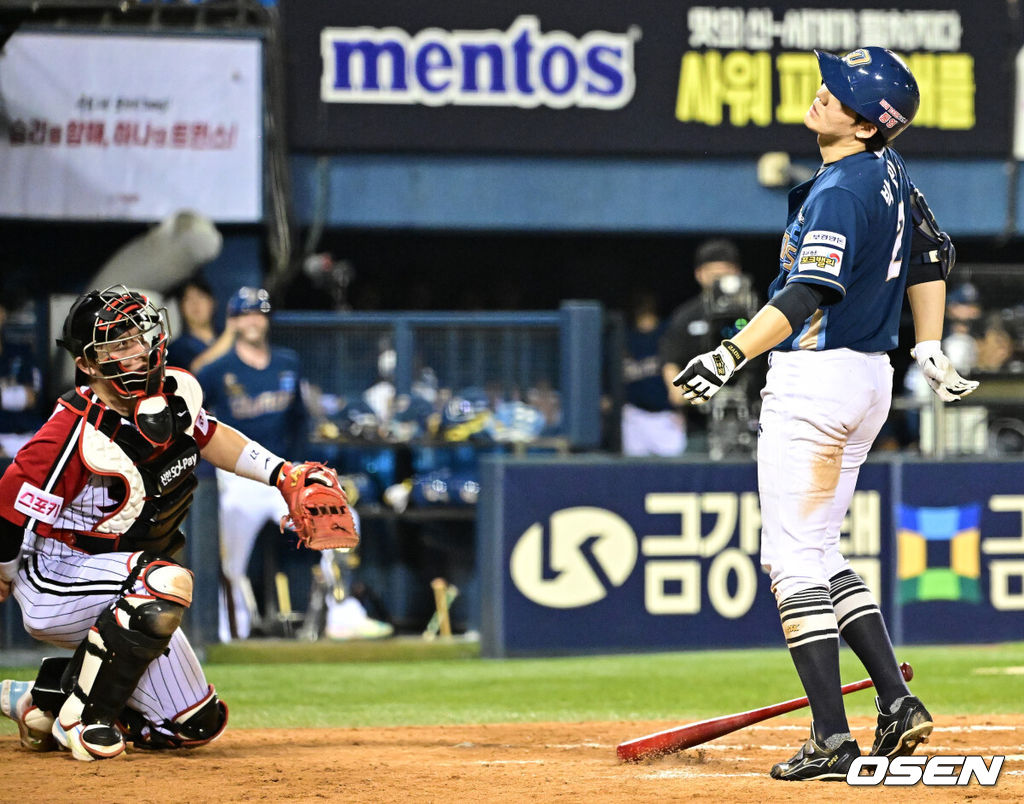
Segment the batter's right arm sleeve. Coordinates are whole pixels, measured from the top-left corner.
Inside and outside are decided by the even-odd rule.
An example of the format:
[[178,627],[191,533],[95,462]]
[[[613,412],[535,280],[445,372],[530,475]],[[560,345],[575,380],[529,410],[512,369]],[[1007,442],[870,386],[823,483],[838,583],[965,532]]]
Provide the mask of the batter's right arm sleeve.
[[782,312],[789,322],[793,332],[797,332],[803,327],[804,323],[818,308],[838,300],[838,294],[832,293],[822,286],[794,282],[788,284],[767,303]]

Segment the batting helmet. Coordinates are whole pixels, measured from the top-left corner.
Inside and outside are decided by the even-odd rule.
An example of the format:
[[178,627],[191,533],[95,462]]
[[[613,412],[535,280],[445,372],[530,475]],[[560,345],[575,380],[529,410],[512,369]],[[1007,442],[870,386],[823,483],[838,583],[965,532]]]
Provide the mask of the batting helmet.
[[853,50],[841,58],[819,50],[815,50],[823,83],[832,95],[876,126],[886,140],[892,140],[910,124],[917,112],[920,102],[920,94],[916,80],[903,60],[891,51],[877,46]]
[[[117,393],[124,398],[147,397],[159,393],[163,383],[168,332],[164,308],[157,309],[147,296],[116,284],[101,291],[93,290],[79,297],[73,305],[63,323],[62,336],[56,343],[76,358],[81,357],[96,364],[105,378],[109,380]],[[142,357],[144,364],[138,362]]]
[[251,312],[256,312],[268,314],[272,311],[269,294],[265,289],[252,287],[241,287],[228,302],[227,315],[232,317]]

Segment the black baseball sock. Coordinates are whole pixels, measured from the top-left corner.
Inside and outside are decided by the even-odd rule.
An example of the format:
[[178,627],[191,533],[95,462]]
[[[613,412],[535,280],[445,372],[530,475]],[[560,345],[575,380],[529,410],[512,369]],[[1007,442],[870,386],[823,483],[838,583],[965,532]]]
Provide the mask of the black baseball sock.
[[884,621],[875,600],[859,575],[852,570],[845,570],[830,579],[830,594],[840,632],[847,643],[861,661],[874,683],[881,706],[886,713],[894,701],[910,692],[900,671]]
[[815,739],[821,746],[833,735],[850,734],[842,696],[839,664],[837,623],[828,591],[820,586],[798,592],[778,604],[783,629],[792,659],[810,703],[814,725]]

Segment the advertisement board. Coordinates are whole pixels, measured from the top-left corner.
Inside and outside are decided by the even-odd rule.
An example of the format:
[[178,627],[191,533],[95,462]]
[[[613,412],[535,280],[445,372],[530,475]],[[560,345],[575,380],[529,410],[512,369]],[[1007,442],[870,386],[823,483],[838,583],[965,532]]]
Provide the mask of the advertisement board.
[[[775,599],[759,562],[761,520],[756,488],[756,467],[751,464],[695,464],[613,461],[543,461],[503,460],[486,463],[479,521],[483,609],[482,646],[485,656],[784,645]],[[842,533],[841,548],[878,598],[888,601],[893,591],[886,550],[891,550],[891,466],[884,463],[865,465]]]
[[4,43],[0,64],[0,93],[4,122],[0,140],[0,217],[94,220],[159,220],[179,209],[193,209],[218,222],[254,222],[262,219],[262,44],[259,40],[235,38],[64,33],[20,31]]
[[869,44],[887,47],[903,56],[919,81],[922,102],[913,126],[898,142],[907,154],[1008,155],[1011,145],[1013,61],[1017,46],[1009,6],[995,3],[983,13],[964,0],[905,0],[899,9],[844,0],[791,4],[739,1],[724,3],[651,1],[568,3],[540,0],[527,7],[507,2],[429,4],[400,0],[281,0],[287,59],[289,140],[294,149],[318,152],[365,150],[579,154],[696,155],[760,154],[771,150],[816,156],[815,140],[801,123],[820,82],[814,48],[842,54]]
[[903,491],[896,510],[896,535],[898,550],[897,602],[900,608],[903,638],[907,642],[933,643],[1019,640],[1024,632],[1024,502],[1020,480],[1022,473],[1020,464],[978,463],[908,464],[903,467]]

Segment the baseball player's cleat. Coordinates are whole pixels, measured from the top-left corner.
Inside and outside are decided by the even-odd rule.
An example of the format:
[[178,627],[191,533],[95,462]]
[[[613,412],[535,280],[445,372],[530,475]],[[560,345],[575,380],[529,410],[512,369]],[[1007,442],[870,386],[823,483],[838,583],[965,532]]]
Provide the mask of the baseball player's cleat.
[[933,723],[931,715],[916,696],[905,696],[900,700],[900,705],[895,713],[889,714],[883,712],[877,698],[874,701],[879,712],[874,742],[869,755],[890,757],[911,755],[920,743],[927,742],[927,738],[933,730]]
[[58,719],[54,723],[52,732],[61,748],[69,751],[76,760],[86,761],[115,758],[125,752],[125,742],[122,734],[116,726],[102,723],[84,725],[79,722],[65,729]]
[[840,781],[845,780],[854,760],[861,756],[857,742],[852,738],[841,743],[836,749],[829,750],[817,744],[812,725],[811,736],[808,740],[790,760],[776,764],[772,768],[770,774],[772,778],[789,781]]
[[54,722],[53,716],[35,706],[31,693],[32,683],[12,680],[3,680],[0,684],[0,712],[17,723],[22,745],[29,750],[39,752],[55,750],[57,745],[50,731]]

